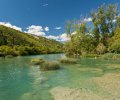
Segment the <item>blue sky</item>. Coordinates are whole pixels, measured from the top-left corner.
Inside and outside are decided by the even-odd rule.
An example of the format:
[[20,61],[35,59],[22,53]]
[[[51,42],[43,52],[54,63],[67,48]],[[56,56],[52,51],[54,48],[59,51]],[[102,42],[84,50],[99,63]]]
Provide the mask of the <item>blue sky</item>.
[[[53,35],[57,36],[63,33],[65,33],[65,24],[67,20],[80,19],[80,17],[81,15],[85,17],[85,16],[89,16],[89,12],[94,9],[96,9],[101,5],[104,3],[108,4],[111,3],[120,3],[120,0],[0,0],[0,22],[9,22],[9,24],[14,25],[21,28],[24,31],[29,31],[26,29],[35,28],[35,26],[41,26],[42,27],[37,27],[39,31],[40,30],[45,32],[44,33],[48,36],[49,35]],[[34,25],[31,27],[29,26]],[[46,27],[46,32],[45,30]]]

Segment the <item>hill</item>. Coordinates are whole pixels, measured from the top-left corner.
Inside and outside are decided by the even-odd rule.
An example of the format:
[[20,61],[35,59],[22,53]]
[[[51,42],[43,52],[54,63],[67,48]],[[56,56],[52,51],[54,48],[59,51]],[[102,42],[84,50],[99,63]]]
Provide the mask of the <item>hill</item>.
[[[22,32],[16,30],[8,27],[6,27],[2,25],[0,25],[0,54],[3,55],[8,55],[10,54],[11,56],[11,53],[6,53],[9,51],[13,52],[17,51],[17,52],[19,51],[20,52],[24,51],[24,53],[19,53],[19,55],[27,55],[38,54],[42,54],[47,53],[45,54],[52,53],[57,53],[62,52],[62,48],[63,44],[57,41],[48,39],[44,37],[41,37],[35,36]],[[6,50],[8,49],[13,49],[11,50]]]

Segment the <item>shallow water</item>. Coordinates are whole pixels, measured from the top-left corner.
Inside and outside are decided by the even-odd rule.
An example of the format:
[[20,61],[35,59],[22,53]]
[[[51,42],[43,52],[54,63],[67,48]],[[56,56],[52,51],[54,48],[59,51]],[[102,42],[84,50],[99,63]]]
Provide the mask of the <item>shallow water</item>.
[[79,59],[78,64],[70,65],[65,65],[61,64],[61,69],[57,71],[48,71],[44,72],[40,71],[39,66],[34,66],[30,65],[30,60],[33,58],[43,58],[49,60],[56,60],[61,58],[65,56],[62,54],[53,54],[49,55],[29,56],[24,57],[8,58],[6,59],[0,58],[0,100],[54,100],[51,95],[49,91],[53,88],[59,86],[77,88],[87,88],[95,92],[100,92],[101,96],[103,91],[98,88],[95,84],[88,80],[94,77],[99,77],[107,73],[114,73],[120,70],[119,68],[115,68],[109,69],[110,68],[105,66],[108,64],[119,64],[119,62],[117,61],[111,61],[96,59],[87,59],[89,58],[83,59]]

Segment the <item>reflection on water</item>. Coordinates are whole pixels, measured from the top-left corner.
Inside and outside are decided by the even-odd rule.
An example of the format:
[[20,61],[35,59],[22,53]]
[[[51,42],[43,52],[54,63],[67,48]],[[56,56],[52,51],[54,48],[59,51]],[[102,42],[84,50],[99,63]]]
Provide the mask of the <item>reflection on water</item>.
[[[70,65],[63,65],[61,64],[62,69],[57,71],[50,71],[44,72],[40,71],[39,66],[31,66],[29,62],[30,62],[30,59],[35,58],[43,58],[47,60],[56,60],[61,58],[65,56],[62,54],[53,54],[51,55],[29,56],[23,57],[10,58],[6,59],[0,58],[0,100],[53,100],[53,99],[49,91],[53,88],[59,86],[67,87],[80,88],[87,88],[94,91],[95,92],[101,92],[101,96],[103,91],[99,89],[99,88],[96,84],[88,80],[94,77],[99,77],[107,73],[115,72],[120,71],[119,62],[112,61],[108,61],[96,59],[79,59],[78,64]],[[117,67],[110,67],[108,66],[112,64],[112,66],[119,66]]]

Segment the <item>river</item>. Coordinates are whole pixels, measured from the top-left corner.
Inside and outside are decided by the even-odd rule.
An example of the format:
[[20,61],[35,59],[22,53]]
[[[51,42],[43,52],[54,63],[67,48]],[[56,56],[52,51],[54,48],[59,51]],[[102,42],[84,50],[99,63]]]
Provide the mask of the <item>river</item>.
[[101,96],[103,92],[94,82],[90,81],[89,80],[96,77],[100,77],[104,75],[104,74],[117,72],[120,71],[120,69],[118,68],[110,68],[106,67],[106,65],[115,64],[120,64],[120,62],[118,61],[110,61],[98,59],[86,58],[80,59],[78,60],[78,64],[68,65],[61,64],[61,69],[56,71],[46,71],[44,72],[40,70],[39,66],[34,66],[30,64],[30,60],[33,58],[43,58],[47,60],[51,60],[54,61],[63,57],[64,57],[64,54],[51,54],[47,55],[27,56],[21,57],[9,58],[3,59],[5,58],[0,58],[0,100],[54,100],[53,96],[51,95],[50,90],[54,88],[55,87],[62,86],[60,87],[79,88],[86,88],[97,93],[98,92]]

